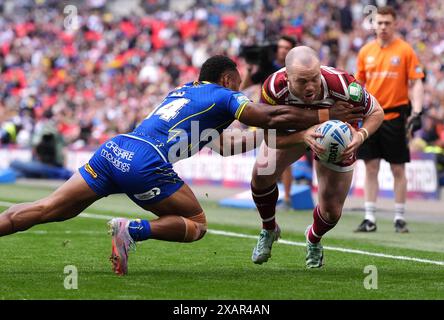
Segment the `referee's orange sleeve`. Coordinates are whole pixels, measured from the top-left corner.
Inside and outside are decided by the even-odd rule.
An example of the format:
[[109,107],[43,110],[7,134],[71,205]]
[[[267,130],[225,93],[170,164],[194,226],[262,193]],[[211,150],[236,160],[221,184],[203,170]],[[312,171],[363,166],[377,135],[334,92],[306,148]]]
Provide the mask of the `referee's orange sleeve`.
[[358,55],[357,58],[357,71],[355,77],[361,84],[365,84],[366,80],[365,71],[365,64],[362,52],[362,50],[361,50]]
[[408,71],[408,79],[414,80],[423,78],[424,76],[423,70],[420,64],[416,54],[413,49],[410,49],[408,53],[407,63],[408,63],[407,69]]

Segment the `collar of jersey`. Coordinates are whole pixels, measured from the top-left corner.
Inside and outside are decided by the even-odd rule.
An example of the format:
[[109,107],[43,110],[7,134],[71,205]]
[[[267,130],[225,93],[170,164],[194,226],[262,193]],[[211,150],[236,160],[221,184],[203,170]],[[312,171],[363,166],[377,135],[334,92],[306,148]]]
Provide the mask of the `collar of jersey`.
[[193,85],[204,84],[210,84],[213,82],[205,81],[193,81]]

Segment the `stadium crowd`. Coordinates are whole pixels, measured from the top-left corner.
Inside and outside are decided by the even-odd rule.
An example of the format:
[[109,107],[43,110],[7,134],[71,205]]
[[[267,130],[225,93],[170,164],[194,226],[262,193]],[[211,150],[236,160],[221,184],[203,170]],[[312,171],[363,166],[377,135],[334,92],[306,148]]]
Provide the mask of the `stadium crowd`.
[[[113,135],[129,131],[151,111],[171,89],[180,84],[196,79],[199,68],[205,59],[214,54],[226,54],[238,62],[242,74],[247,65],[239,55],[242,45],[260,44],[273,41],[282,33],[296,37],[298,43],[310,46],[319,52],[322,63],[342,68],[352,73],[356,70],[356,56],[359,48],[373,36],[372,30],[367,27],[371,16],[368,5],[374,5],[374,1],[340,0],[316,0],[312,1],[266,0],[196,1],[190,9],[180,12],[168,10],[168,1],[141,1],[139,10],[130,15],[120,16],[108,10],[106,1],[87,1],[78,8],[78,18],[67,15],[61,2],[24,0],[15,2],[17,14],[9,15],[2,12],[0,19],[0,117],[2,143],[16,143],[23,146],[28,145],[35,126],[44,116],[45,111],[51,110],[56,125],[70,147],[95,147]],[[440,1],[422,0],[418,1],[386,1],[398,9],[401,34],[415,49],[426,71],[425,90],[425,110],[423,129],[416,134],[427,144],[444,148],[444,38],[439,34],[444,28],[444,3]]]

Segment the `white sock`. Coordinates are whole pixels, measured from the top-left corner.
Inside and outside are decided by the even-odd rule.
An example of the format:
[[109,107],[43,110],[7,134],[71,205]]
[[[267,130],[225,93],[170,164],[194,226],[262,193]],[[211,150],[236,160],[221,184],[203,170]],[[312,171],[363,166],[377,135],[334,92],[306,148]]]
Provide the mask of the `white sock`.
[[399,220],[406,220],[404,219],[405,207],[405,203],[395,203],[395,214],[394,221]]
[[375,202],[364,202],[365,212],[365,219],[368,220],[369,220],[374,223],[376,222],[375,214],[376,208]]

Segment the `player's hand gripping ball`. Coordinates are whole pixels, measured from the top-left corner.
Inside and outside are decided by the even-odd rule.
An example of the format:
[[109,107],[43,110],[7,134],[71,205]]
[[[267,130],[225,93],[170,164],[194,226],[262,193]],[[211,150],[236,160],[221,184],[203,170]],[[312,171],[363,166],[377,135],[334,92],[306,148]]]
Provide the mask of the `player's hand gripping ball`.
[[335,163],[339,161],[343,151],[349,145],[352,140],[352,133],[348,125],[342,121],[336,120],[330,120],[323,123],[315,130],[324,136],[321,138],[316,138],[317,142],[325,148],[325,153],[317,155],[320,160],[324,162]]

